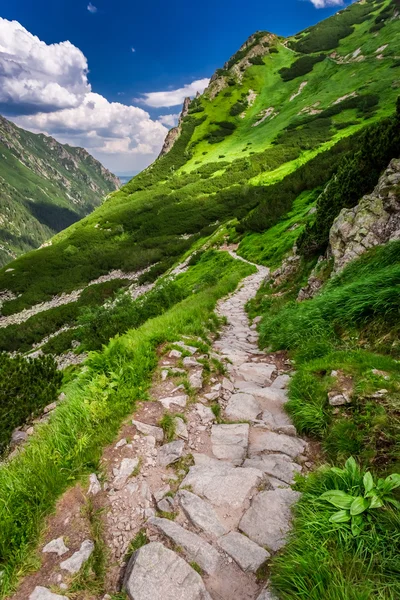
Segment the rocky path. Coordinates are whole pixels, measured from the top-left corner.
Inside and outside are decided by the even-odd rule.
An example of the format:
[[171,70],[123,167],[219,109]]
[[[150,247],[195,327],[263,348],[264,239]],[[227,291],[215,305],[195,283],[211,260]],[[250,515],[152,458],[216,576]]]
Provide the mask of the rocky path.
[[[202,354],[198,340],[182,339],[163,355],[152,388],[152,401],[142,404],[134,419],[124,424],[117,443],[105,450],[100,473],[91,475],[88,491],[77,486],[65,494],[48,525],[41,570],[24,580],[13,600],[64,600],[69,597],[101,599],[104,595],[76,595],[76,575],[94,551],[93,535],[82,509],[90,501],[93,511],[100,516],[107,555],[106,599],[123,585],[131,600],[271,600],[275,598],[268,585],[268,561],[285,543],[291,520],[291,508],[300,495],[290,488],[295,474],[308,465],[307,444],[299,437],[284,410],[290,365],[279,355],[267,355],[258,349],[256,323],[250,325],[245,310],[245,303],[253,297],[269,271],[261,266],[257,273],[245,279],[236,292],[219,303],[217,313],[228,321],[209,356]],[[159,425],[162,416],[170,425],[163,430]],[[169,431],[172,441],[166,440],[165,431]],[[227,369],[221,374],[221,362]]]

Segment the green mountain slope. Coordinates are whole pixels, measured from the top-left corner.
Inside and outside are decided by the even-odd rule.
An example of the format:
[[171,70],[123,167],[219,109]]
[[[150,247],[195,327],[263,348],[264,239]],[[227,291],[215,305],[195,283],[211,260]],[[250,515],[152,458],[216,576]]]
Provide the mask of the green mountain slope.
[[103,197],[118,188],[119,180],[82,148],[75,148],[61,144],[52,138],[41,134],[37,135],[22,129],[0,116],[0,265],[4,265],[20,254],[38,247],[58,232],[85,216],[101,203]]
[[[320,24],[286,40],[266,32],[258,32],[216,73],[204,94],[191,102],[181,125],[181,131],[170,151],[112,195],[92,214],[55,236],[51,246],[25,255],[0,272],[0,288],[19,296],[3,304],[2,315],[11,315],[63,292],[70,292],[115,269],[127,272],[150,269],[141,281],[153,281],[224,224],[233,239],[241,240],[243,250],[249,237],[261,247],[256,259],[269,265],[270,256],[262,251],[264,233],[290,211],[301,205],[301,227],[291,238],[291,243],[312,218],[308,211],[347,153],[356,151],[363,139],[362,132],[377,123],[375,137],[398,126],[382,120],[393,114],[400,87],[400,24],[396,0],[370,0],[356,3]],[[37,315],[21,327],[29,328],[31,339],[39,342],[44,318]],[[64,307],[59,307],[53,326],[46,323],[46,334],[62,326]],[[14,337],[17,325],[1,330],[1,347],[8,349],[7,337]],[[374,186],[383,163],[367,184]],[[274,260],[279,261],[289,246],[278,250]]]

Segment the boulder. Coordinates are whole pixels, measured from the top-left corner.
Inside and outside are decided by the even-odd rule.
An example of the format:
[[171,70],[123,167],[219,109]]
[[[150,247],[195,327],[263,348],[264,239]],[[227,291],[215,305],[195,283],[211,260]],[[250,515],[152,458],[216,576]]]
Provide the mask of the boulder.
[[61,556],[69,551],[64,542],[64,541],[63,537],[60,537],[51,541],[47,544],[44,547],[42,551],[44,553],[54,553],[58,555],[59,556]]
[[218,542],[220,546],[227,554],[233,558],[243,571],[250,572],[256,572],[265,562],[271,555],[265,550],[245,536],[237,532],[232,531],[221,538]]
[[94,549],[94,543],[90,540],[85,540],[81,545],[80,550],[76,552],[68,559],[60,564],[60,568],[67,571],[72,574],[78,573],[83,565],[90,557]]
[[164,439],[164,433],[162,428],[144,423],[132,419],[132,423],[141,434],[153,436],[156,440],[158,442],[162,443]]
[[158,458],[158,462],[160,466],[165,467],[177,461],[182,457],[184,452],[185,444],[183,440],[177,440],[170,443],[164,445],[159,449]]
[[123,586],[127,593],[130,600],[212,600],[206,590],[200,575],[179,556],[158,542],[153,542],[140,548],[130,559],[126,572]]
[[300,493],[296,492],[291,489],[278,489],[270,491],[261,492],[254,498],[250,507],[244,514],[239,525],[240,530],[256,543],[267,548],[272,552],[276,552],[282,548],[286,542],[286,538],[291,526],[291,509],[293,505],[300,497]]
[[236,465],[240,465],[246,456],[247,452],[249,436],[249,424],[237,424],[227,425],[223,425],[213,425],[211,434],[212,452],[217,458],[231,462]]
[[185,395],[169,396],[171,397],[160,398],[159,401],[166,409],[170,409],[170,406],[174,404],[181,407],[186,407],[187,401],[188,401],[188,397],[185,393]]
[[130,459],[128,458],[124,458],[121,463],[120,467],[113,470],[115,478],[112,485],[114,489],[118,490],[122,489],[125,485],[128,479],[133,473],[139,464],[139,458]]
[[191,562],[196,562],[204,572],[210,575],[214,574],[218,569],[220,565],[220,558],[218,552],[198,535],[188,531],[173,521],[156,517],[152,517],[147,524],[156,529],[178,546],[183,549],[184,553]]
[[102,488],[97,476],[95,473],[91,473],[89,477],[89,485],[88,494],[91,495],[96,495],[101,492]]
[[211,408],[207,407],[200,403],[196,403],[195,405],[195,409],[203,424],[208,424],[214,421],[215,421],[215,416]]
[[184,440],[188,440],[189,434],[188,436],[188,431],[187,426],[184,420],[180,417],[175,417],[174,420],[175,428],[175,432],[176,436]]
[[219,520],[219,519],[211,504],[203,500],[198,496],[186,490],[180,490],[177,497],[182,508],[187,517],[192,523],[196,527],[208,534],[215,537],[219,537],[225,534],[226,530]]
[[201,369],[202,370],[197,370],[193,372],[189,375],[189,383],[191,387],[192,388],[196,390],[202,389],[203,385],[203,370]]

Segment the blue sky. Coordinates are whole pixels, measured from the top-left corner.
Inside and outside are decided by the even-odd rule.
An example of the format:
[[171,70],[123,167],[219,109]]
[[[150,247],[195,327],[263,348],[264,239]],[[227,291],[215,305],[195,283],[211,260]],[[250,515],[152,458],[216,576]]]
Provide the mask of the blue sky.
[[[167,127],[173,124],[183,93],[167,94],[198,82],[188,90],[192,92],[203,87],[208,77],[233,54],[249,35],[260,29],[287,36],[305,28],[331,15],[349,2],[338,0],[256,0],[249,2],[234,0],[203,0],[199,2],[155,0],[139,1],[123,0],[43,0],[0,0],[0,75],[6,71],[7,81],[0,81],[0,112],[12,118],[20,125],[35,131],[43,131],[71,144],[83,145],[114,172],[133,172],[146,166],[156,155]],[[9,24],[13,19],[19,23],[18,27]],[[152,96],[153,91],[166,93]]]

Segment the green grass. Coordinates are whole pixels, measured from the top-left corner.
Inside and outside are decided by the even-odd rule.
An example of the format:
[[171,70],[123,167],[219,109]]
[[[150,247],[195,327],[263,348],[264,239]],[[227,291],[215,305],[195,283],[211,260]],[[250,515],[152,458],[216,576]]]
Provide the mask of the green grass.
[[52,510],[57,499],[64,491],[85,473],[92,472],[97,466],[103,447],[114,439],[123,418],[134,410],[133,398],[145,401],[153,370],[157,363],[156,349],[164,342],[172,342],[183,335],[204,335],[208,322],[213,326],[211,316],[217,300],[234,289],[242,277],[254,272],[254,267],[238,261],[232,261],[230,268],[215,284],[179,303],[163,315],[149,320],[141,327],[111,341],[101,353],[93,353],[87,362],[85,371],[66,388],[67,399],[54,413],[48,424],[42,425],[21,454],[0,470],[0,519],[2,526],[0,533],[0,568],[5,572],[1,582],[1,598],[10,592],[18,577],[22,575],[37,542],[44,523],[44,517]]

